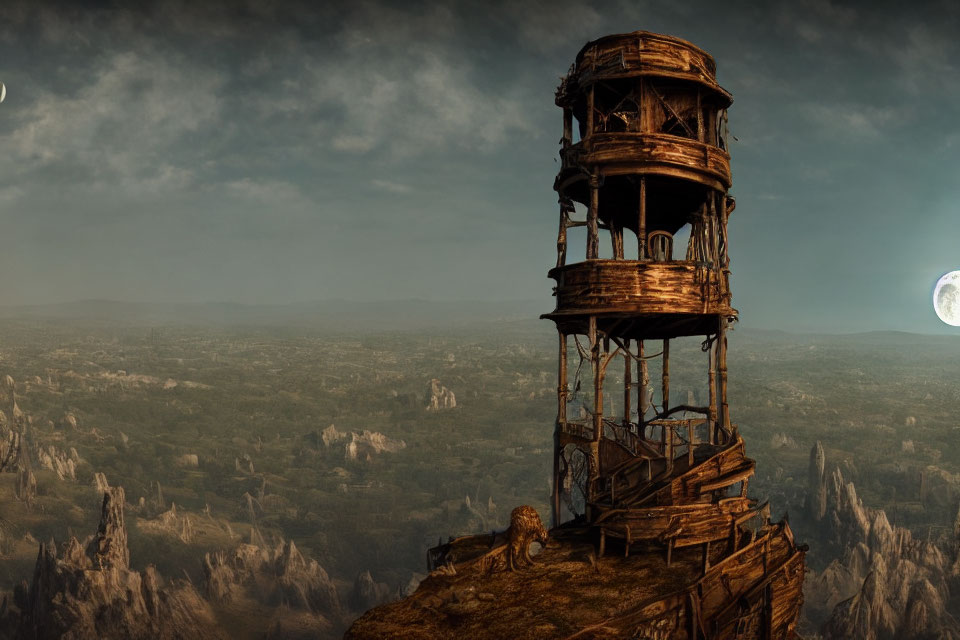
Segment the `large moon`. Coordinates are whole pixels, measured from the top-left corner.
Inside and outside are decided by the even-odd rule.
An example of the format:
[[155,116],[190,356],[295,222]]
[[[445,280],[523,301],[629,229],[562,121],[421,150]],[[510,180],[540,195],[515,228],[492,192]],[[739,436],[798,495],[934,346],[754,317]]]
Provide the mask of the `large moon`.
[[933,297],[934,308],[939,318],[945,323],[952,326],[960,326],[960,271],[952,271],[942,276],[938,281],[934,290]]

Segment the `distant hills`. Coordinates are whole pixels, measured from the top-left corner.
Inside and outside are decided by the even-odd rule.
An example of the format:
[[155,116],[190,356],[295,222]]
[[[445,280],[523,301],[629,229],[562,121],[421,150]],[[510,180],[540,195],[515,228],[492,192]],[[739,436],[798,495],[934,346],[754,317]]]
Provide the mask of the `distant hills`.
[[[247,304],[228,302],[179,303],[143,303],[106,300],[85,300],[63,303],[39,305],[0,306],[0,320],[42,321],[100,326],[164,326],[285,327],[309,329],[326,332],[361,333],[403,331],[440,331],[461,330],[472,327],[489,329],[493,326],[553,331],[553,324],[538,317],[553,309],[551,298],[533,300],[460,301],[415,300],[359,301],[332,300],[281,304]],[[902,345],[933,340],[952,344],[960,335],[924,334],[899,331],[867,331],[856,333],[812,333],[762,329],[739,323],[730,340],[747,339],[755,343],[787,341],[795,343],[810,339],[883,345]]]
[[283,304],[247,304],[224,302],[194,303],[141,303],[105,300],[86,300],[64,303],[40,305],[0,306],[0,319],[13,320],[67,321],[99,325],[138,325],[288,326],[340,332],[403,331],[461,327],[494,323],[531,321],[538,322],[539,315],[552,310],[551,300],[488,301],[443,301],[409,300],[363,302],[336,300]]

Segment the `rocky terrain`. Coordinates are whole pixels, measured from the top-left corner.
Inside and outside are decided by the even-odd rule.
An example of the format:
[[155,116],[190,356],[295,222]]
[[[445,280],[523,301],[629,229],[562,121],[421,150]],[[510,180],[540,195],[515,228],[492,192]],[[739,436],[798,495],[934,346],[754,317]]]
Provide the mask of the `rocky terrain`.
[[99,527],[96,534],[83,543],[71,536],[59,552],[55,543],[41,544],[32,581],[16,590],[14,597],[20,616],[7,613],[6,626],[9,632],[16,628],[16,637],[42,640],[58,638],[76,639],[97,638],[219,638],[226,637],[217,627],[215,617],[209,605],[188,581],[165,581],[152,566],[141,572],[131,569],[124,513],[124,493],[122,488],[111,488],[104,494]]
[[[511,505],[530,504],[547,513],[551,423],[555,410],[555,342],[535,321],[466,337],[436,333],[326,336],[290,331],[59,325],[2,320],[0,395],[0,587],[7,613],[19,614],[13,591],[23,578],[31,582],[41,542],[55,538],[59,561],[71,536],[81,539],[97,529],[103,494],[110,485],[124,486],[131,569],[143,574],[151,564],[166,581],[191,581],[227,634],[239,638],[266,638],[280,610],[295,615],[293,600],[283,601],[278,587],[257,588],[272,560],[232,590],[236,599],[220,603],[206,590],[205,556],[221,554],[228,565],[239,546],[252,544],[271,557],[290,540],[308,565],[316,560],[335,587],[346,620],[386,593],[411,593],[425,572],[424,551],[445,536],[504,529]],[[749,493],[787,511],[799,543],[810,543],[807,635],[818,633],[838,604],[859,594],[869,573],[868,553],[847,551],[861,541],[874,509],[882,509],[892,530],[910,530],[912,545],[931,543],[949,563],[954,559],[953,521],[960,501],[960,448],[955,446],[960,412],[960,345],[942,338],[891,334],[838,337],[770,335],[738,329],[731,338],[731,404],[759,467]],[[807,510],[809,450],[819,440],[824,451],[824,471],[811,486],[823,492],[824,516],[813,520]],[[433,379],[456,392],[456,409],[432,411]],[[941,593],[935,567],[926,581],[937,589],[947,614],[959,610],[952,577]],[[924,627],[902,624],[912,580],[890,616],[904,629]],[[673,384],[684,398],[698,381],[684,379],[680,363]],[[671,354],[692,363],[702,355],[698,344]],[[840,489],[853,481],[857,500],[847,500]],[[319,613],[331,625],[328,637],[338,637],[335,616]],[[348,458],[347,444],[357,439],[357,459]],[[887,574],[902,573],[884,554]],[[624,380],[612,377],[609,392],[620,389]],[[832,525],[834,511],[850,530]],[[824,572],[834,559],[843,570]],[[383,443],[406,444],[389,451]]]
[[805,606],[804,613],[808,620],[825,620],[820,629],[824,639],[907,640],[960,638],[960,622],[947,610],[952,591],[958,588],[958,543],[960,531],[945,539],[918,539],[906,528],[891,525],[885,511],[864,506],[853,483],[846,481],[839,467],[829,468],[822,444],[818,441],[811,451],[808,475],[808,490],[802,528],[820,558],[834,558],[823,570],[808,575],[804,591]]

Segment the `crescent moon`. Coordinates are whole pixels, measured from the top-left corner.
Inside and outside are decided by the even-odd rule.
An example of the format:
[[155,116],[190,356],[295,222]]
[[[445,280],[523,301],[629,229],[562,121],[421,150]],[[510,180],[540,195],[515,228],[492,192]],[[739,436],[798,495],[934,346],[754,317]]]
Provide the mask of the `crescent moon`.
[[933,303],[935,311],[940,320],[949,325],[960,327],[960,271],[952,271],[941,276],[936,285],[933,294]]
[[2,103],[5,98],[6,94],[6,88],[4,83],[0,82],[0,103]]

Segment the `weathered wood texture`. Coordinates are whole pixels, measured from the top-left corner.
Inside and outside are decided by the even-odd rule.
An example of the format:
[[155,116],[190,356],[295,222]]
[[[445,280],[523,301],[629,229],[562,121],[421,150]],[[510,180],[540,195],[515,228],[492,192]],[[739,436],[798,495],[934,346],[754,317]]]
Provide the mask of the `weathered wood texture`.
[[[737,552],[727,556],[711,566],[700,579],[682,589],[621,611],[614,616],[569,635],[568,639],[598,637],[667,637],[679,640],[706,640],[753,639],[787,640],[794,638],[802,600],[802,587],[805,551],[796,547],[787,523],[766,526],[755,539]],[[669,635],[653,636],[657,630],[667,630]]]
[[[786,523],[770,524],[768,505],[757,506],[746,494],[755,466],[729,417],[726,328],[738,315],[731,305],[727,221],[734,202],[726,193],[731,184],[725,113],[732,97],[717,84],[713,58],[690,43],[667,36],[636,32],[602,38],[585,46],[556,94],[564,112],[561,167],[555,183],[563,208],[557,266],[548,273],[555,281],[556,309],[545,317],[555,321],[561,333],[589,335],[590,352],[579,354],[591,363],[594,396],[588,420],[557,420],[557,453],[581,451],[590,459],[590,474],[584,485],[586,523],[599,543],[599,556],[616,546],[625,558],[660,547],[669,568],[679,548],[700,546],[702,577],[682,590],[659,596],[603,622],[586,626],[570,637],[590,637],[594,632],[632,637],[787,639],[794,633],[802,598],[804,550],[797,546]],[[690,335],[705,335],[708,399],[704,407],[670,406],[670,339]],[[604,416],[603,381],[613,341],[625,355],[623,417]],[[659,404],[649,395],[643,340],[662,339]],[[588,226],[586,261],[566,265],[567,227]],[[638,401],[640,412],[633,420],[631,339],[640,341]],[[688,223],[691,230],[684,260],[674,260],[673,236]],[[624,260],[623,234],[627,229],[637,234],[638,260]],[[612,259],[600,259],[600,231],[609,230]],[[587,206],[586,220],[573,221],[574,201]],[[573,118],[580,124],[581,141],[573,142]]]
[[666,541],[673,537],[675,547],[689,546],[719,540],[728,540],[735,529],[735,524],[739,517],[750,511],[754,502],[746,498],[737,497],[714,503],[700,503],[673,505],[636,509],[615,509],[598,516],[598,528],[606,535],[614,536],[628,543],[650,540]]
[[[769,508],[747,497],[748,482],[756,468],[728,414],[726,330],[738,313],[731,307],[727,223],[732,204],[725,121],[731,96],[717,84],[714,59],[690,43],[670,36],[637,32],[606,37],[586,44],[556,94],[563,111],[562,167],[555,183],[561,207],[557,265],[549,274],[557,281],[555,312],[543,316],[556,322],[560,336],[558,403],[555,431],[553,507],[556,526],[534,563],[537,571],[515,578],[496,572],[492,561],[506,554],[509,532],[456,538],[429,551],[430,574],[412,598],[375,609],[358,620],[346,637],[595,638],[650,638],[682,640],[793,639],[802,601],[805,547],[796,545],[787,522],[770,523]],[[671,405],[669,351],[673,337],[703,335],[709,400],[705,406]],[[623,356],[623,416],[604,415],[604,376]],[[572,420],[566,404],[578,395],[569,388],[568,336],[573,335],[581,371],[590,371],[591,380],[576,380],[575,390],[585,391],[581,417]],[[585,262],[567,265],[568,228],[586,227]],[[691,229],[685,260],[673,260],[673,236],[688,223]],[[660,357],[659,407],[649,381],[647,359]],[[637,234],[638,260],[624,260],[623,233],[628,229]],[[646,355],[644,340],[663,340],[662,353]],[[584,219],[574,221],[575,201],[587,207]],[[511,556],[527,561],[527,548],[517,548]],[[614,259],[600,259],[601,247],[608,246]],[[469,598],[485,591],[487,606]],[[634,385],[640,414],[632,416]],[[574,516],[562,523],[562,505]],[[572,142],[576,126],[583,141]],[[598,237],[606,229],[610,245]],[[440,594],[455,594],[449,603]]]
[[648,76],[689,81],[703,86],[717,95],[717,99],[727,107],[732,101],[731,95],[716,83],[716,64],[709,54],[687,41],[670,36],[642,31],[637,31],[630,33],[607,36],[588,43],[579,52],[569,81],[561,86],[557,93],[557,104],[564,107],[575,99],[576,89],[606,79],[633,78]]
[[655,175],[685,179],[716,189],[727,189],[731,184],[730,159],[728,153],[714,146],[692,139],[661,133],[604,132],[594,134],[588,139],[569,146],[561,150],[561,184],[568,185],[571,180],[588,179],[586,174],[576,175],[568,172],[581,170],[585,166],[595,166],[606,176],[629,174],[634,175]]
[[694,261],[657,262],[626,260],[592,260],[552,269],[548,275],[557,281],[555,314],[586,313],[689,314],[734,316],[736,312],[730,306],[730,294],[723,279],[717,279],[715,270]]

